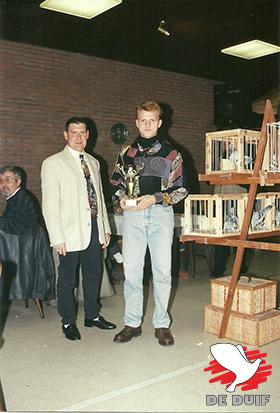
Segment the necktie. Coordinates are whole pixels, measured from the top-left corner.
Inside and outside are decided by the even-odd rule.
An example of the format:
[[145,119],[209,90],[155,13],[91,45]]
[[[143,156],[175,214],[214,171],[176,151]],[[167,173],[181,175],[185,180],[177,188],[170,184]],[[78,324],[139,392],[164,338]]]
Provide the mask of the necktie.
[[90,174],[88,166],[84,158],[84,154],[80,154],[81,165],[83,170],[86,181],[88,196],[89,204],[92,216],[96,216],[97,214],[97,198],[96,194]]

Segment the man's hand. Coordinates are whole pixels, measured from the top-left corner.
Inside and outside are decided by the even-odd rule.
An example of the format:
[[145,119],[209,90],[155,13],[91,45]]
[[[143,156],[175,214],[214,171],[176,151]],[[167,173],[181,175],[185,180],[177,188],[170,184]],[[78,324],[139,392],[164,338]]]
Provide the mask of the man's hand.
[[124,212],[123,211],[120,205],[114,205],[113,209],[113,213],[119,215],[120,215]]
[[61,255],[66,256],[67,252],[66,248],[66,244],[64,243],[56,245],[53,248],[56,250],[59,255]]
[[[125,198],[122,198],[120,203],[123,209],[126,210],[132,211],[135,210],[135,211],[140,210],[144,210],[152,205],[153,205],[156,203],[156,199],[154,195],[145,195],[138,198],[137,199],[137,204],[136,206],[132,206],[126,207],[125,204]],[[123,207],[122,205],[123,202]]]
[[124,196],[120,199],[119,205],[120,203],[120,207],[122,210],[126,209],[125,202],[127,198],[128,200],[128,198],[126,195]]
[[107,248],[109,244],[111,239],[111,235],[108,233],[106,233],[105,236],[105,243],[102,244],[102,249],[103,249]]
[[143,210],[155,204],[156,203],[156,199],[154,195],[145,195],[138,198],[137,199],[137,206],[135,207],[134,208],[138,210]]

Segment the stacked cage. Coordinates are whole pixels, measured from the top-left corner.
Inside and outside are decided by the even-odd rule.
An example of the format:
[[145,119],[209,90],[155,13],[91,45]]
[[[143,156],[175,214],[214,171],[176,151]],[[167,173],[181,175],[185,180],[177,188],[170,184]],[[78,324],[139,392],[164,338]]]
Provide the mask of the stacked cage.
[[206,163],[205,172],[206,174],[230,172],[243,173],[249,173],[253,171],[257,150],[258,141],[261,132],[243,129],[235,129],[233,130],[229,130],[206,133],[206,151],[205,155]]
[[[183,235],[209,236],[220,237],[240,234],[246,207],[248,196],[247,192],[238,194],[216,194],[212,195],[200,194],[189,195],[185,201]],[[250,223],[249,234],[276,231],[280,229],[280,194],[277,192],[258,193],[254,203],[253,211]]]
[[[240,277],[234,294],[233,301],[225,336],[237,341],[259,346],[263,345],[280,338],[280,311],[276,308],[277,282],[263,279]],[[248,200],[248,194],[241,193],[236,194],[190,195],[185,201],[184,234],[191,236],[227,237],[240,234]],[[206,175],[217,174],[252,174],[257,156],[260,132],[242,129],[230,130],[206,133],[206,160],[205,171]],[[249,234],[264,233],[280,230],[280,194],[276,192],[257,193],[254,204],[249,229]],[[222,321],[224,307],[226,303],[232,277],[224,277],[216,280],[211,280],[211,304],[205,306],[205,331],[215,334],[219,333]],[[280,173],[280,121],[266,124],[266,132],[267,142],[261,169],[263,177],[270,173]]]
[[220,237],[240,234],[241,227],[244,215],[246,199],[246,194],[220,194],[213,195],[190,195],[185,199],[184,230],[183,228],[184,235],[199,235]]

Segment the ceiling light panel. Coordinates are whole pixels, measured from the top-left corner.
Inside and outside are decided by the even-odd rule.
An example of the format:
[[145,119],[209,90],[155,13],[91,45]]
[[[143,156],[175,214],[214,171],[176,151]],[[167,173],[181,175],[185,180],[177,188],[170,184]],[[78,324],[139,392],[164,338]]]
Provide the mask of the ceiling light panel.
[[257,40],[254,40],[243,43],[227,48],[221,50],[221,52],[227,54],[246,59],[248,60],[264,56],[271,54],[280,52],[280,47],[263,41]]
[[90,19],[122,3],[122,0],[44,0],[40,5],[40,7],[49,10],[68,14],[83,18]]

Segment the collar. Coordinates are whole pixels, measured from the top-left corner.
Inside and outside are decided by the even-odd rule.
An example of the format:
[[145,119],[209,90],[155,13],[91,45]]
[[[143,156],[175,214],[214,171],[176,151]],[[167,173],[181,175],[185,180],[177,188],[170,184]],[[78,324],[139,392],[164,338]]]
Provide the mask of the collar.
[[147,138],[143,138],[145,137],[138,136],[136,140],[139,145],[144,149],[152,147],[159,139],[157,135],[153,136],[155,137]]
[[6,198],[6,201],[13,197],[21,188],[22,187],[18,187],[13,194],[12,194]]
[[81,152],[77,151],[73,149],[68,145],[65,147],[67,147],[71,155],[75,160],[79,160],[80,162],[80,157],[79,157],[81,154],[84,155],[85,158],[85,151]]
[[155,136],[155,137],[148,139],[138,137],[135,142],[138,149],[143,156],[152,155],[154,155],[156,153],[160,150],[162,146],[160,141],[159,140],[158,136]]

